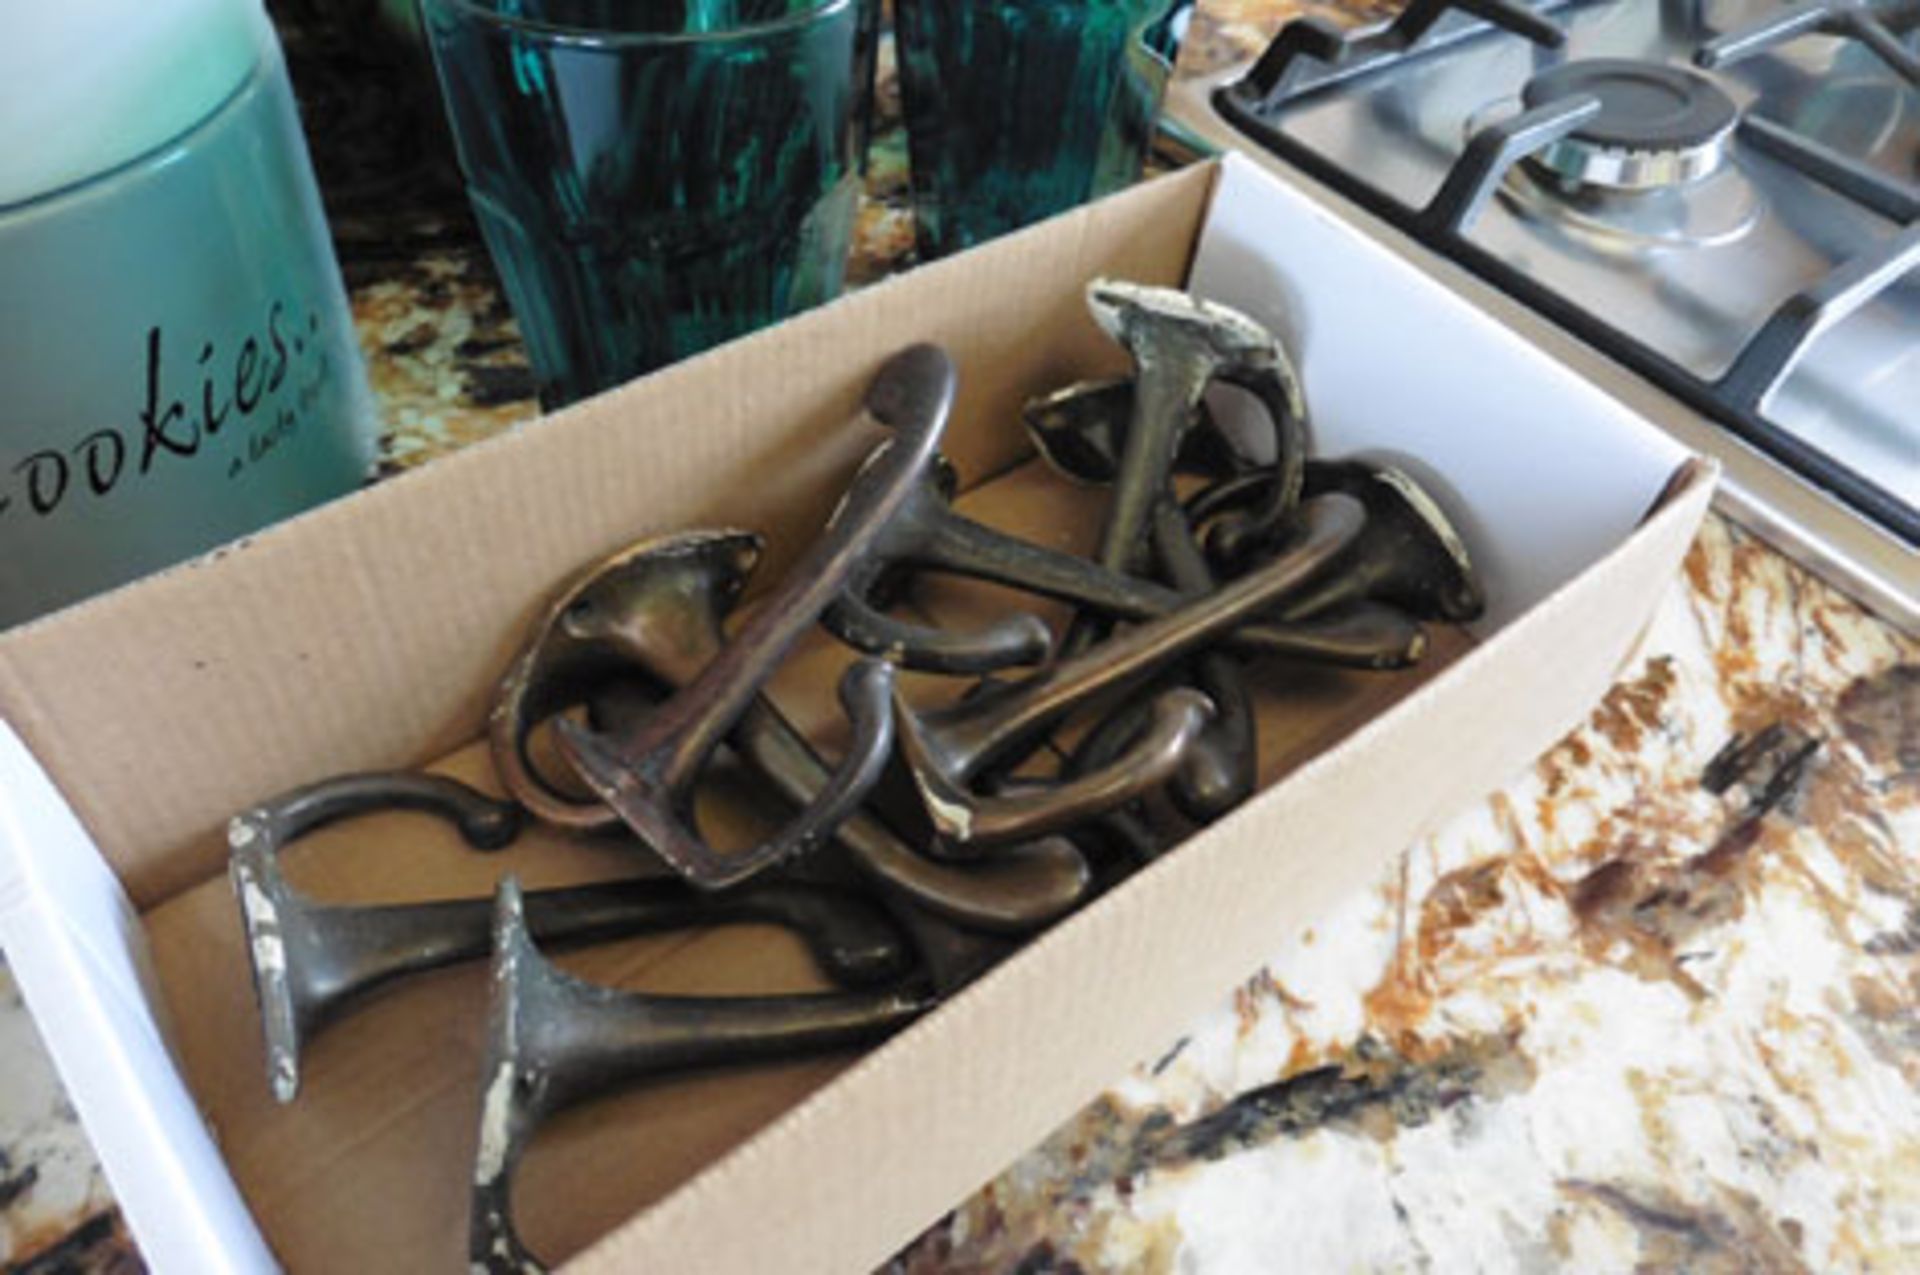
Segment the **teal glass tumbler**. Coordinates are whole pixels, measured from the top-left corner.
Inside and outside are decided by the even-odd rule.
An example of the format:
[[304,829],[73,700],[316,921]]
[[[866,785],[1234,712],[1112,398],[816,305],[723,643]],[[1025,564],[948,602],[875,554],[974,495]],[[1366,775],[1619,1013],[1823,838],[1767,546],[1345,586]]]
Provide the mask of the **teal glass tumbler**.
[[1124,187],[1138,179],[1171,68],[1162,29],[1177,0],[896,0],[896,50],[906,123],[918,252],[923,259],[946,255]]
[[833,298],[841,287],[858,193],[853,138],[860,0],[420,0],[424,25],[473,209],[524,337],[545,407],[564,405]]

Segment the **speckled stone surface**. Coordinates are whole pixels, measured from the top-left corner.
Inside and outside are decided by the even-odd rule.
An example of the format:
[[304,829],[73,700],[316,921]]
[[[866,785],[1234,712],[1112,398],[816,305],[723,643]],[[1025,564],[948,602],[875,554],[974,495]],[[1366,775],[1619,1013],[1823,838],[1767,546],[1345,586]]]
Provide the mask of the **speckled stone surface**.
[[[1100,1270],[1221,1272],[1344,1269],[1920,1270],[1920,644],[1901,638],[1744,533],[1711,517],[1626,675],[1582,728],[1488,800],[1406,850],[1378,886],[1300,933],[1275,933],[1272,960],[1171,1042],[894,1259],[899,1272]],[[450,170],[417,148],[417,68],[338,29],[291,33],[288,52],[316,140],[316,156],[384,422],[383,471],[419,465],[534,416],[525,359]],[[11,983],[0,968],[0,1259],[5,1271],[120,1271],[140,1268],[108,1190]],[[1374,2],[1306,6],[1274,0],[1205,0],[1182,52],[1182,73],[1204,73],[1252,55],[1289,14],[1313,11],[1345,22],[1381,14]],[[849,280],[858,286],[911,262],[902,148],[895,137],[875,151]],[[1780,724],[1783,741],[1717,795],[1701,779],[1722,745]],[[355,92],[334,97],[302,67],[346,64]],[[1817,739],[1796,781],[1782,759]]]
[[[898,1271],[1638,1270],[1920,1270],[1920,644],[1901,637],[1717,516],[1708,521],[1629,670],[1583,726],[1498,792],[1408,849],[1375,887],[1299,933],[1276,933],[1269,964],[903,1253]],[[1701,781],[1721,748],[1780,724],[1783,744],[1718,795]],[[1778,763],[1817,740],[1796,783]]]
[[54,1272],[132,1272],[142,1268],[97,1162],[8,971],[0,965],[0,1262],[6,1270],[50,1275]]

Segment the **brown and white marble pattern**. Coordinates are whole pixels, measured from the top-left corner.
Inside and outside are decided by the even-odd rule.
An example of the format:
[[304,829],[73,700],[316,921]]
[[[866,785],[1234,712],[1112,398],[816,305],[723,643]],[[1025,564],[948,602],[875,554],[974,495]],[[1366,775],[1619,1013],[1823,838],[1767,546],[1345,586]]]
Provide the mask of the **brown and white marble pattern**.
[[[1405,851],[1374,889],[1297,934],[1278,934],[1268,965],[895,1259],[895,1270],[1262,1271],[1348,1269],[1920,1270],[1920,643],[1902,638],[1725,520],[1710,518],[1628,672],[1583,725],[1514,781]],[[1728,738],[1777,723],[1821,742],[1800,784],[1771,814],[1750,813],[1761,775],[1716,797],[1701,774]]]
[[0,1160],[0,1270],[48,1275],[58,1272],[131,1272],[142,1268],[101,1170],[8,970],[0,964]]
[[[1378,887],[1298,934],[1276,934],[1268,965],[894,1260],[898,1271],[1461,1269],[1920,1269],[1920,646],[1857,611],[1791,563],[1717,518],[1710,520],[1627,675],[1584,727],[1499,793],[1407,850]],[[524,356],[456,187],[382,112],[407,110],[406,70],[345,32],[288,39],[371,374],[386,412],[383,473],[425,463],[534,415]],[[0,1269],[10,1272],[136,1270],[140,1260],[10,980],[0,967]],[[1772,814],[1746,819],[1747,790],[1707,794],[1700,772],[1730,735],[1780,721],[1823,742],[1802,787]],[[1182,52],[1181,74],[1203,74],[1253,55],[1286,17],[1310,11],[1351,23],[1385,15],[1380,1],[1204,0]],[[864,284],[911,260],[898,132],[875,151],[849,279]],[[315,99],[302,64],[350,60],[354,93]],[[342,118],[367,128],[334,146]],[[378,162],[398,146],[410,165]]]

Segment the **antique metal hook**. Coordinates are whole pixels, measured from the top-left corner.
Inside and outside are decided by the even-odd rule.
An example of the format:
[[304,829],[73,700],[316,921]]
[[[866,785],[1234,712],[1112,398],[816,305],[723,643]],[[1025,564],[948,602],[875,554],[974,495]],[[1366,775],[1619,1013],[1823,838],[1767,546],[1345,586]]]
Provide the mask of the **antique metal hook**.
[[[1077,484],[1104,486],[1115,482],[1127,424],[1132,414],[1135,392],[1131,377],[1078,382],[1028,401],[1021,410],[1025,427],[1041,456],[1057,474]],[[1180,435],[1173,472],[1218,480],[1253,471],[1257,464],[1241,454],[1219,429],[1203,399],[1193,408],[1193,417]]]
[[523,1245],[513,1224],[511,1191],[514,1169],[541,1121],[559,1110],[613,1089],[672,1073],[850,1048],[882,1039],[932,1006],[932,995],[915,990],[728,997],[672,996],[622,991],[576,979],[547,962],[528,932],[519,885],[511,875],[499,886],[494,917],[492,990],[469,1224],[469,1255],[473,1270],[518,1275],[545,1268]]
[[[1425,656],[1426,636],[1418,623],[1388,607],[1365,604],[1285,624],[1267,620],[1238,628],[1224,643],[1241,656],[1267,655],[1342,666],[1380,670],[1410,666]],[[1030,402],[1024,410],[1028,432],[1051,466],[1072,481],[1101,486],[1112,483],[1134,393],[1130,379],[1084,382]],[[1253,497],[1265,493],[1273,472],[1242,456],[1214,426],[1203,401],[1195,427],[1183,436],[1178,471],[1217,480],[1188,506],[1188,526],[1198,526],[1228,507],[1258,503]],[[1179,604],[1178,594],[1144,580],[1110,573],[1086,578],[1106,589],[1118,580],[1125,583],[1108,594],[1095,589],[1053,595],[1085,608],[1133,621],[1165,613]],[[1153,527],[1166,539],[1157,515]]]
[[[617,734],[633,729],[659,705],[630,679],[639,676],[670,692],[691,683],[724,647],[724,620],[738,600],[759,553],[759,538],[742,531],[711,531],[650,538],[620,551],[582,574],[559,597],[503,679],[490,726],[493,755],[507,788],[523,800],[582,807],[581,817],[562,820],[576,826],[618,822],[604,805],[574,802],[548,787],[524,756],[525,741],[537,717],[585,695],[605,728]],[[866,875],[929,911],[966,926],[1006,933],[1024,933],[1068,911],[1084,897],[1089,884],[1086,865],[1072,844],[1056,839],[1009,847],[991,861],[963,866],[938,863],[914,851],[874,815],[856,810],[834,834]],[[804,807],[814,802],[832,774],[807,740],[763,694],[754,697],[730,735],[733,746],[788,800]]]
[[904,502],[880,532],[870,552],[821,619],[827,628],[854,648],[909,668],[955,675],[976,675],[1044,661],[1052,650],[1052,633],[1040,618],[1024,613],[1008,617],[975,632],[960,633],[897,619],[879,608],[872,596],[889,573],[901,567],[916,567],[1027,586],[1028,562],[1046,555],[1043,549],[957,514],[948,506],[955,487],[955,472],[938,455]]
[[751,532],[728,530],[686,532],[641,540],[582,571],[561,591],[534,625],[500,681],[487,725],[491,755],[504,788],[536,817],[562,827],[595,832],[620,826],[620,816],[598,798],[576,799],[553,785],[533,764],[526,747],[534,730],[561,710],[585,702],[615,679],[641,673],[672,688],[688,685],[725,642],[720,623],[737,602],[762,553],[762,539]]
[[[692,820],[692,784],[718,745],[689,747],[694,731],[670,735],[644,724],[633,733],[643,743],[627,748],[603,743],[597,734],[565,717],[554,723],[562,752],[583,778],[659,857],[696,888],[713,891],[738,885],[773,867],[800,859],[828,839],[856,811],[882,772],[894,735],[888,704],[893,682],[892,668],[881,661],[865,660],[850,667],[840,681],[839,700],[852,728],[847,757],[793,822],[755,846],[736,852],[720,852],[706,843]],[[671,699],[661,706],[662,714],[673,705]]]
[[[1289,634],[1297,645],[1282,653],[1312,663],[1379,671],[1409,667],[1423,659],[1429,642],[1421,623],[1386,604],[1357,603],[1323,616],[1290,624],[1264,627]],[[1076,776],[1109,764],[1140,737],[1148,722],[1147,702],[1132,696],[1083,735],[1071,754],[1066,772]],[[1102,825],[1108,840],[1132,845],[1145,843],[1140,829],[1116,829]],[[1189,818],[1205,823],[1210,806],[1192,807],[1176,787],[1174,798]]]
[[1085,654],[1057,662],[1043,671],[940,710],[919,714],[896,696],[895,712],[901,753],[933,830],[954,844],[971,845],[1064,825],[1133,799],[1164,780],[1211,713],[1204,697],[1188,689],[1162,695],[1152,731],[1114,765],[1039,791],[1024,789],[998,796],[979,796],[969,785],[981,773],[1008,760],[1072,710],[1097,695],[1136,682],[1216,640],[1249,617],[1310,587],[1345,561],[1365,522],[1357,500],[1333,493],[1302,508],[1300,542],[1258,570],[1166,616],[1134,626]]
[[1104,566],[1130,571],[1146,542],[1155,504],[1172,498],[1171,480],[1182,438],[1188,432],[1207,387],[1216,381],[1237,385],[1257,396],[1273,426],[1276,482],[1256,511],[1239,513],[1224,533],[1235,539],[1265,534],[1281,525],[1299,501],[1306,449],[1304,392],[1291,360],[1276,338],[1247,316],[1180,291],[1098,279],[1088,287],[1088,304],[1098,325],[1132,353],[1136,369],[1130,415],[1115,469],[1114,495],[1096,557]]
[[[498,849],[513,838],[520,812],[452,779],[409,772],[348,775],[302,787],[235,817],[229,824],[229,874],[239,903],[264,1031],[268,1078],[277,1101],[290,1102],[298,1093],[302,1044],[365,995],[404,977],[483,956],[488,952],[492,900],[484,897],[405,904],[353,906],[317,903],[292,887],[282,873],[278,857],[288,844],[319,826],[357,814],[404,809],[434,814],[453,822],[475,848]],[[871,986],[899,978],[911,968],[911,957],[891,923],[863,900],[841,891],[789,882],[759,885],[717,897],[695,891],[676,879],[622,881],[528,893],[527,918],[537,938],[562,943],[756,920],[786,926],[806,941],[823,972],[842,985]]]
[[317,1025],[308,972],[317,960],[301,910],[294,904],[277,868],[278,848],[321,825],[361,813],[382,810],[415,810],[438,815],[453,823],[469,846],[486,851],[501,849],[517,837],[521,813],[512,803],[497,801],[448,777],[402,772],[347,775],[291,791],[270,804],[243,812],[228,822],[229,878],[238,899],[265,1040],[268,1080],[278,1101],[291,1101],[299,1086],[299,1060],[303,1038]]
[[[1137,621],[1162,617],[1178,610],[1189,598],[1181,590],[1108,569],[1084,558],[1013,536],[951,510],[944,479],[929,477],[926,492],[898,516],[887,535],[913,550],[895,559],[935,570],[948,570],[1060,601],[1112,618]],[[1370,667],[1399,666],[1408,661],[1407,646],[1421,640],[1400,624],[1285,625],[1257,620],[1233,631],[1223,642],[1243,655],[1273,655]],[[941,659],[920,660],[921,653],[941,651],[951,632],[919,626],[883,616],[871,621],[872,610],[852,587],[823,617],[827,626],[856,649],[894,659],[904,666],[953,673],[983,673],[997,670],[978,666],[961,668]]]
[[956,377],[950,358],[935,346],[916,345],[894,355],[882,368],[865,394],[864,415],[892,430],[858,472],[828,526],[749,621],[689,683],[625,733],[603,737],[564,717],[554,722],[561,752],[582,778],[646,844],[693,884],[710,890],[740,882],[775,864],[808,852],[851,814],[880,774],[890,745],[891,723],[887,707],[893,670],[878,660],[854,665],[842,683],[842,700],[853,727],[847,758],[795,821],[760,845],[734,853],[718,852],[702,840],[686,809],[693,779],[753,702],[777,666],[841,590],[929,466],[952,404]]
[[[1378,670],[1407,667],[1424,657],[1428,638],[1419,622],[1388,606],[1362,602],[1298,621],[1261,623],[1236,629],[1216,650],[1206,650],[1193,657],[1193,683],[1215,703],[1218,714],[1189,755],[1170,788],[1175,804],[1195,823],[1211,822],[1244,801],[1258,783],[1258,744],[1251,703],[1239,664],[1228,654],[1280,656],[1306,662]],[[1212,585],[1212,572],[1185,516],[1169,503],[1156,508],[1153,541],[1161,568],[1195,597]],[[1123,703],[1092,730],[1076,750],[1070,773],[1079,774],[1111,763],[1148,729],[1148,705],[1136,696]]]
[[988,796],[976,793],[968,785],[993,757],[988,749],[970,750],[944,722],[902,733],[902,752],[916,788],[935,829],[957,847],[978,849],[1066,828],[1132,800],[1169,780],[1179,768],[1214,710],[1204,695],[1187,688],[1175,688],[1153,698],[1149,726],[1113,765],[1053,783],[1018,787]]
[[[1278,614],[1289,622],[1334,614],[1361,602],[1386,602],[1419,618],[1465,623],[1484,613],[1484,595],[1464,542],[1437,502],[1412,477],[1396,467],[1363,459],[1309,461],[1303,485],[1310,495],[1339,492],[1360,500],[1367,510],[1367,529],[1355,558],[1355,570],[1336,579],[1328,579],[1302,597],[1293,600]],[[1268,475],[1254,474],[1224,481],[1199,494],[1188,506],[1188,518],[1196,527],[1238,506],[1266,502]]]
[[[1218,819],[1252,794],[1258,780],[1257,738],[1250,698],[1238,660],[1219,649],[1202,650],[1190,658],[1193,684],[1214,704],[1214,716],[1168,789],[1185,815],[1202,824]],[[1174,588],[1189,597],[1204,597],[1216,587],[1214,575],[1180,508],[1170,498],[1156,504],[1150,538],[1159,567]]]

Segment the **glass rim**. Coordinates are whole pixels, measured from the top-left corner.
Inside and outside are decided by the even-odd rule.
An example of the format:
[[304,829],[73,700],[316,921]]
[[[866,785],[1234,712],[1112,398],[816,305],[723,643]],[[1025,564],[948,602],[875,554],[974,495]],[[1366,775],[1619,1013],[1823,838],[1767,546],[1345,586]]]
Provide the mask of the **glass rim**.
[[706,44],[760,39],[805,27],[825,20],[868,0],[816,0],[804,11],[712,31],[622,31],[566,24],[500,13],[496,0],[419,0],[422,10],[435,7],[459,11],[504,28],[510,28],[549,42],[597,47],[641,45]]

